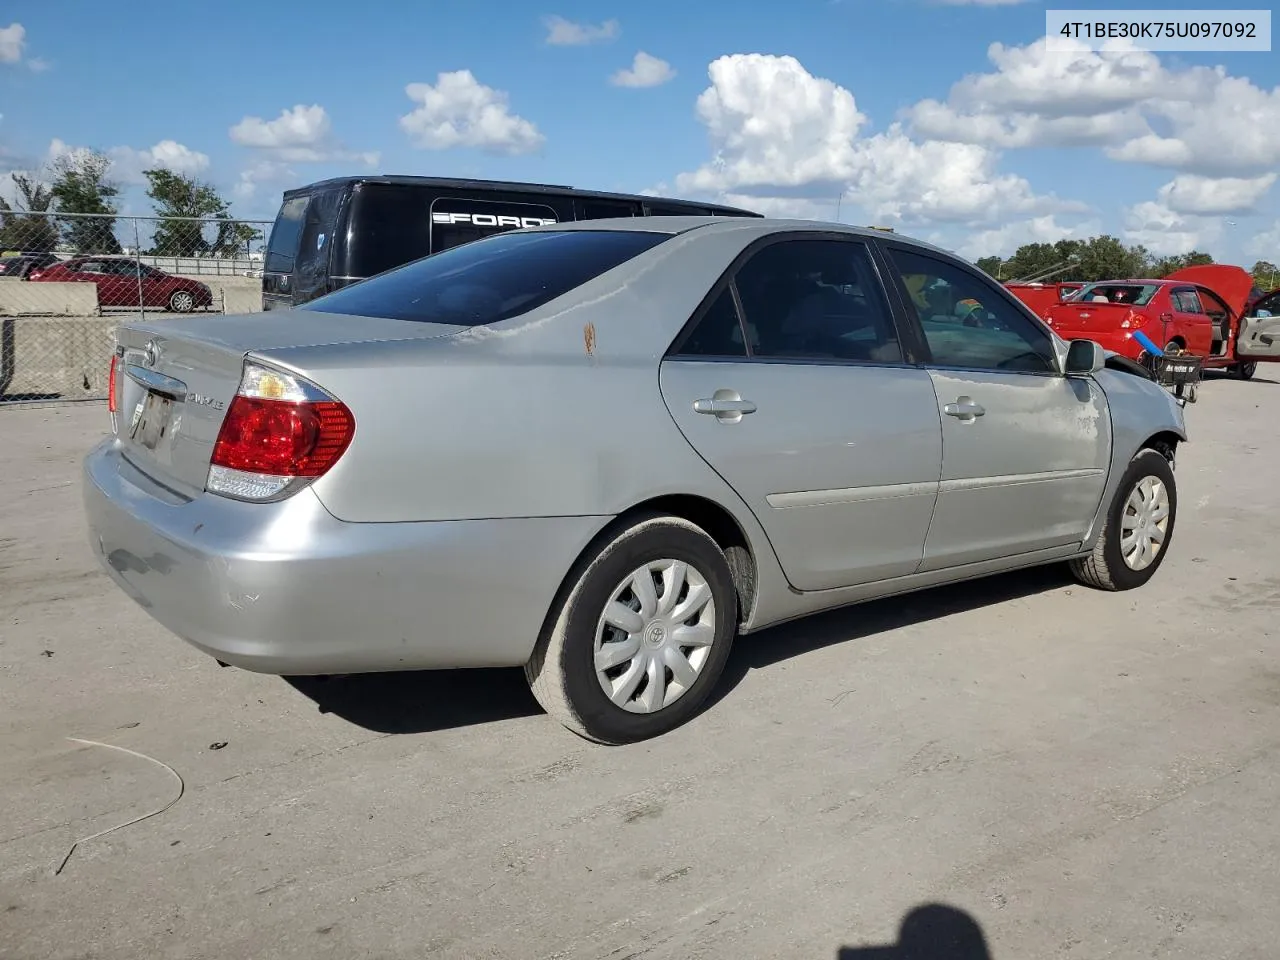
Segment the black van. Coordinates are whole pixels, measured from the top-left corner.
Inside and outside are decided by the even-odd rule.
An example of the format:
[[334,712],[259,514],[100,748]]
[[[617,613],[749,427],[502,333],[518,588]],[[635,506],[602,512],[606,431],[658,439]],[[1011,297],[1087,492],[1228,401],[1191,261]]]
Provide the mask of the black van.
[[761,214],[731,207],[649,197],[578,190],[570,187],[524,183],[403,176],[372,176],[329,179],[285,192],[282,206],[271,230],[262,277],[263,310],[303,304],[332,290],[436,252],[509,229],[567,221],[627,216],[700,215],[757,217]]

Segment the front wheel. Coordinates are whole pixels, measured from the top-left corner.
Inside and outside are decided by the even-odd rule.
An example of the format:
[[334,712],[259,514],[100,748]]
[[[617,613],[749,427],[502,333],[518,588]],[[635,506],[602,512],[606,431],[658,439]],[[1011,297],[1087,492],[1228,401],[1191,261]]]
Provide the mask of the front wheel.
[[704,531],[679,517],[656,514],[637,520],[574,569],[559,607],[524,671],[539,704],[569,729],[590,740],[611,745],[632,742],[666,733],[692,718],[711,692],[723,669],[737,628],[737,595],[723,551]]
[[1168,460],[1156,450],[1144,449],[1133,458],[1122,478],[1106,515],[1104,528],[1091,554],[1071,561],[1072,573],[1084,584],[1110,591],[1129,590],[1143,585],[1152,578],[1167,554],[1174,530],[1177,506],[1177,491],[1173,472]]

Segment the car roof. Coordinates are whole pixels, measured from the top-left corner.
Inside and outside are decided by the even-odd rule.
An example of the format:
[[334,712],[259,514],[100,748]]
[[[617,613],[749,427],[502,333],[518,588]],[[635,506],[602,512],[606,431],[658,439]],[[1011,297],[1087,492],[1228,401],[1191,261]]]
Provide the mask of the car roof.
[[547,225],[522,228],[527,232],[600,231],[622,231],[663,233],[674,235],[696,231],[741,232],[760,236],[784,232],[812,232],[845,234],[866,239],[886,240],[958,257],[954,252],[897,232],[889,233],[876,227],[812,220],[756,217],[742,218],[705,216],[690,216],[631,217],[570,221]]
[[755,218],[760,216],[753,211],[711,202],[704,203],[691,200],[583,189],[568,185],[479,179],[475,178],[453,178],[407,175],[385,175],[347,176],[327,179],[284,191],[283,197],[287,199],[332,187],[363,183],[444,188],[462,190],[552,194],[587,199],[652,202],[668,206],[715,209]]

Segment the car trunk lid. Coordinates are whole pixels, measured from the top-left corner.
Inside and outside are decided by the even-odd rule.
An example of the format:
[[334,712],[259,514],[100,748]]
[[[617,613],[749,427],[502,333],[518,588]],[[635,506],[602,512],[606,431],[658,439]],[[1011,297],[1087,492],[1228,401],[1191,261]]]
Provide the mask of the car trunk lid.
[[251,355],[268,359],[272,350],[375,340],[426,339],[451,335],[465,328],[448,325],[345,316],[291,310],[237,317],[215,316],[166,321],[123,323],[117,330],[116,410],[115,430],[125,456],[141,471],[181,496],[195,497],[205,489],[212,452],[228,408],[240,385],[245,359]]

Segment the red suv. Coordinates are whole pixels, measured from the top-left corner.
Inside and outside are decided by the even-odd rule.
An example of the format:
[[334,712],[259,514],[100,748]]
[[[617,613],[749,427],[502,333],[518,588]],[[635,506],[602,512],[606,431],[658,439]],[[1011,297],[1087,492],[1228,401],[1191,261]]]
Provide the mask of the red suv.
[[186,278],[174,276],[129,258],[97,256],[81,256],[50,266],[32,271],[27,278],[33,282],[91,282],[97,284],[99,307],[140,307],[164,308],[177,312],[190,312],[198,308],[211,306],[213,301],[211,290],[205,284]]

